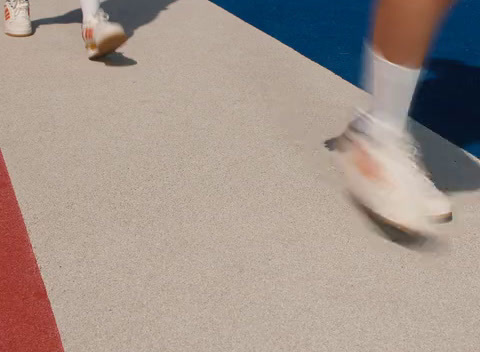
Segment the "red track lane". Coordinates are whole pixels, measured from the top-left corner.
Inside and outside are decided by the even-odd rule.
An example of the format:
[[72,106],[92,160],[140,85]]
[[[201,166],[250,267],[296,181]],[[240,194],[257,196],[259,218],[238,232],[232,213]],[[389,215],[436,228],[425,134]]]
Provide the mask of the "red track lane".
[[33,251],[22,216],[7,170],[3,156],[0,150],[0,352],[63,352],[61,340],[47,294]]

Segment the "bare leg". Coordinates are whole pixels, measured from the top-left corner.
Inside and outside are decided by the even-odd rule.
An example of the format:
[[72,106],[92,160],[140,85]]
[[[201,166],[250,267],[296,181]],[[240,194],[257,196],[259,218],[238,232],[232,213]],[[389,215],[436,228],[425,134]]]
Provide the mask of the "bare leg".
[[419,68],[422,64],[429,47],[432,38],[445,14],[452,5],[453,0],[380,0],[377,7],[373,39],[373,44],[374,50],[379,52],[389,61],[395,64],[411,68]]

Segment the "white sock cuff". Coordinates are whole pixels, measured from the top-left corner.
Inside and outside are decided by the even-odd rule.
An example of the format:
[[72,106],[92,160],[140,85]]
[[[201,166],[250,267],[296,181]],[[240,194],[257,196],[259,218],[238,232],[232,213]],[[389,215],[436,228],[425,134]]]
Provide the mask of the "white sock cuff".
[[95,16],[98,11],[100,7],[100,0],[80,0],[84,23],[86,21],[85,20]]
[[363,64],[364,68],[363,82],[366,91],[373,94],[373,82],[372,75],[379,71],[384,75],[391,75],[394,77],[401,75],[405,75],[405,81],[409,81],[410,85],[416,85],[422,68],[415,69],[406,67],[389,61],[379,52],[374,50],[369,43],[365,42],[364,45],[364,60]]
[[408,117],[408,112],[421,69],[413,69],[396,64],[389,61],[382,55],[366,44],[365,51],[365,87],[372,95],[372,108],[371,113],[374,118],[380,120],[394,129],[401,131],[405,129]]

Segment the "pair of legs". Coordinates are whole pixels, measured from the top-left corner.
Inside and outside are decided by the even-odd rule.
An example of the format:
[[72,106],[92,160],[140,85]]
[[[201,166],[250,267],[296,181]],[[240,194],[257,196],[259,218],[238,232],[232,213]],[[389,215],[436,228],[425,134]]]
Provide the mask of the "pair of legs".
[[378,0],[376,8],[374,26],[371,43],[366,51],[365,70],[366,87],[372,94],[372,101],[368,113],[361,113],[349,126],[343,136],[342,151],[340,158],[350,191],[355,198],[381,218],[410,232],[430,232],[432,220],[450,219],[452,213],[449,201],[433,184],[426,175],[420,164],[414,149],[414,144],[406,130],[409,109],[423,62],[429,49],[432,38],[443,18],[453,4],[453,0]]
[[[80,0],[83,17],[82,32],[82,36],[85,42],[85,46],[87,50],[87,54],[90,59],[95,59],[108,54],[114,51],[127,40],[127,38],[122,26],[116,23],[109,22],[108,17],[100,8],[100,0]],[[31,35],[33,32],[30,17],[30,4],[28,0],[6,0],[4,12],[5,16],[5,32],[7,35],[19,37]]]

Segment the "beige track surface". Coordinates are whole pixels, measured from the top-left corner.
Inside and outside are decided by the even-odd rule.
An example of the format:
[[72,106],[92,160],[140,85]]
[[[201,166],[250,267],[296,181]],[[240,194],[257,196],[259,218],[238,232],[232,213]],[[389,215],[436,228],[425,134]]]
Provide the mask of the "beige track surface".
[[67,352],[228,351],[433,351],[479,351],[480,291],[480,166],[464,152],[421,126],[415,127],[440,186],[450,191],[455,210],[453,223],[440,228],[441,234],[421,244],[403,246],[388,241],[343,195],[339,174],[323,141],[340,133],[351,116],[353,105],[365,105],[367,95],[340,78],[206,0],[110,0],[104,5],[114,19],[120,19],[132,37],[116,56],[105,62],[89,62],[83,49],[78,10],[57,19],[48,19],[79,8],[76,0],[45,0],[32,2],[32,17],[40,20],[34,36],[27,38],[0,37],[2,78],[0,142],[25,219]]

